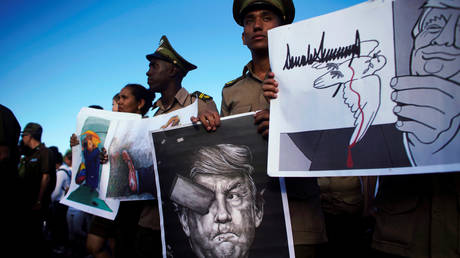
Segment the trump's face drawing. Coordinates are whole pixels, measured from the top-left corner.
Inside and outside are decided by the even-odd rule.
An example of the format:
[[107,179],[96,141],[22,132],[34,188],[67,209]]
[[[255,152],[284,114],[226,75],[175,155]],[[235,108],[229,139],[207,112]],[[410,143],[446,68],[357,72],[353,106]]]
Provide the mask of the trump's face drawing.
[[192,210],[185,208],[181,210],[179,217],[184,231],[188,237],[193,250],[198,257],[247,257],[255,235],[255,230],[261,223],[263,215],[263,204],[257,201],[254,184],[243,174],[238,173],[224,175],[196,174],[192,180],[214,192],[214,199],[207,213],[202,215]]
[[411,69],[413,75],[432,75],[458,82],[460,78],[460,9],[456,8],[426,8],[416,25],[413,32],[414,40],[414,47],[412,52]]

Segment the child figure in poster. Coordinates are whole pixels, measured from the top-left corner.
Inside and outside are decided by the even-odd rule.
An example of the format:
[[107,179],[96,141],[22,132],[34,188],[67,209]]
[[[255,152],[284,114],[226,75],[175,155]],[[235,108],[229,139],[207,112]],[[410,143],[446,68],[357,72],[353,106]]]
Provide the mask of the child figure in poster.
[[99,184],[100,157],[100,151],[98,147],[101,141],[99,137],[95,132],[89,130],[82,134],[86,136],[83,142],[83,146],[82,148],[85,166],[87,175],[85,184],[89,186],[93,192],[96,190]]

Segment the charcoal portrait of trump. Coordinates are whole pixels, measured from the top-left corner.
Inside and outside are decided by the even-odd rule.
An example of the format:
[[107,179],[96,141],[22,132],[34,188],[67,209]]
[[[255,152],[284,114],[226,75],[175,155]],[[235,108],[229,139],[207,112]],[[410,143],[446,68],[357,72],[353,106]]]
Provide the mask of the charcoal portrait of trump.
[[251,164],[252,157],[250,149],[245,145],[219,144],[211,146],[201,147],[196,154],[188,176],[177,175],[171,188],[170,199],[174,202],[181,226],[188,239],[189,245],[197,257],[248,257],[250,249],[255,237],[256,228],[260,226],[263,219],[264,209],[263,189],[258,191],[254,179],[254,168]]

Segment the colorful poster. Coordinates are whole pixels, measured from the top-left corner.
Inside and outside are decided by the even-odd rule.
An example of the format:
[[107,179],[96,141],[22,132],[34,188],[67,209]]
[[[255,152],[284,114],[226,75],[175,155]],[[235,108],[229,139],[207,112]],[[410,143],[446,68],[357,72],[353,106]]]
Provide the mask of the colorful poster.
[[119,204],[119,200],[106,199],[107,185],[105,183],[110,168],[110,164],[100,164],[100,155],[103,148],[107,149],[108,144],[113,136],[113,130],[119,120],[130,120],[141,119],[140,115],[125,113],[119,113],[89,108],[83,108],[79,113],[77,119],[77,127],[76,134],[79,140],[80,144],[72,148],[72,172],[70,188],[61,203],[81,210],[85,212],[113,220],[118,212]]
[[151,136],[149,132],[153,130],[164,129],[191,123],[190,117],[197,116],[198,110],[198,104],[195,102],[187,107],[165,114],[133,121],[134,120],[123,120],[118,123],[108,149],[108,154],[110,162],[110,174],[108,178],[107,198],[114,198],[120,200],[139,200],[154,199],[156,195],[153,153],[153,145]]

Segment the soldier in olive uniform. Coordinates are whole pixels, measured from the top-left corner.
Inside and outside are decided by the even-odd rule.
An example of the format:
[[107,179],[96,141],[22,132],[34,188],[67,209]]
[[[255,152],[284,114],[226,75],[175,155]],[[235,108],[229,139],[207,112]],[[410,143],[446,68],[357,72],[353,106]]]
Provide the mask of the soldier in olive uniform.
[[[262,82],[270,70],[268,51],[268,43],[267,30],[282,25],[292,23],[295,13],[295,9],[292,0],[267,0],[263,1],[249,0],[235,0],[233,6],[233,15],[235,20],[244,30],[242,36],[243,43],[251,51],[252,59],[244,68],[242,76],[227,83],[223,88],[222,95],[221,116],[225,116],[260,110],[255,116],[255,122],[259,125],[258,130],[263,136],[268,136],[269,99],[263,96]],[[320,206],[319,189],[315,178],[307,178],[303,179],[286,179],[295,249],[296,257],[315,257],[317,245],[327,241],[324,223],[324,218]]]
[[[212,116],[202,114],[212,114],[218,112],[212,97],[197,91],[191,94],[182,87],[182,81],[188,72],[197,68],[196,66],[190,63],[178,54],[171,45],[166,36],[162,36],[158,47],[155,52],[146,56],[149,62],[149,69],[146,74],[148,78],[148,82],[151,91],[161,93],[161,98],[155,102],[153,108],[157,108],[155,115],[165,114],[185,107],[191,104],[195,101],[198,101],[198,118],[194,118],[196,122],[199,118],[203,124],[208,124]],[[157,203],[156,201],[150,201],[144,208],[141,213],[139,221],[139,227],[137,246],[137,250],[140,255],[150,257],[157,255],[161,255],[161,245],[160,222]]]

